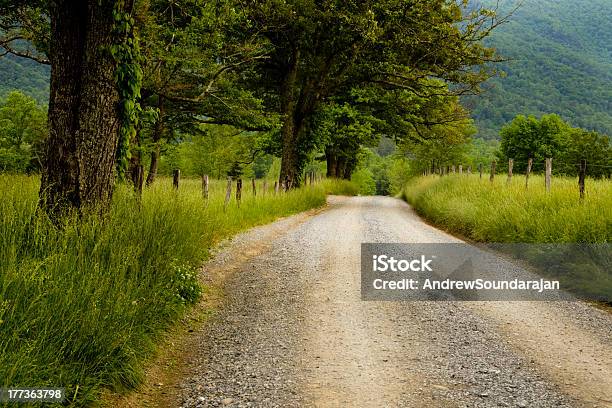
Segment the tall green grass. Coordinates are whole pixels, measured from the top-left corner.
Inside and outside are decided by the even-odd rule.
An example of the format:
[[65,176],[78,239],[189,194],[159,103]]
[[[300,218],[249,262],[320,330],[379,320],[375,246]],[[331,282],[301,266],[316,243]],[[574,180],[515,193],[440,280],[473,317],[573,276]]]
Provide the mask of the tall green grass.
[[546,192],[543,176],[531,176],[526,190],[524,176],[514,176],[510,185],[506,185],[506,175],[498,175],[492,184],[487,178],[480,180],[478,175],[452,175],[443,177],[435,176],[419,177],[408,182],[404,188],[403,195],[419,214],[437,225],[475,240],[485,242],[562,243],[582,242],[589,243],[607,243],[612,239],[612,181],[586,179],[586,197],[581,202],[576,178],[553,178],[551,192]]
[[154,351],[157,338],[200,294],[196,271],[212,246],[239,231],[277,218],[323,205],[326,193],[354,194],[355,187],[347,183],[326,182],[275,196],[271,189],[253,198],[249,185],[244,189],[241,208],[237,208],[234,194],[226,212],[223,208],[225,182],[212,182],[208,206],[203,200],[199,180],[183,180],[179,191],[173,191],[169,179],[161,179],[151,188],[145,190],[140,203],[126,186],[120,186],[115,193],[112,208],[106,218],[90,217],[67,219],[62,229],[57,229],[42,216],[37,216],[38,180],[29,176],[0,176],[0,387],[66,386],[70,402],[75,405],[84,405],[96,399],[103,387],[119,390],[135,386],[143,378],[143,361]]

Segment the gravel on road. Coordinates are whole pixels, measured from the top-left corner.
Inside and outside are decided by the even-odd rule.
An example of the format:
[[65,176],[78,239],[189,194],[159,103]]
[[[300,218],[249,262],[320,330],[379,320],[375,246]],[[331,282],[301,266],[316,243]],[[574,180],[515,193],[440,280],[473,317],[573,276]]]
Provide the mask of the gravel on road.
[[365,242],[397,242],[418,243],[462,241],[423,222],[402,200],[386,197],[329,197],[326,209],[315,214],[294,216],[240,235],[222,249],[202,270],[203,278],[213,283],[222,281],[223,298],[217,314],[192,337],[185,375],[167,395],[163,405],[186,407],[496,407],[612,407],[612,316],[581,302],[453,302],[443,301],[381,302],[360,300],[360,243]]

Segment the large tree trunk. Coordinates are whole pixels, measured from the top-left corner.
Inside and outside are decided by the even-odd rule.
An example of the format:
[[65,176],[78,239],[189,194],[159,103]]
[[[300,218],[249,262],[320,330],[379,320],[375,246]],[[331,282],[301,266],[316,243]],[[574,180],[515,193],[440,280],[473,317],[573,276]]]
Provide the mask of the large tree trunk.
[[299,157],[299,153],[297,145],[297,140],[299,135],[293,125],[285,123],[283,127],[282,134],[283,146],[281,158],[281,166],[279,179],[281,183],[286,183],[286,188],[292,188],[299,187],[300,183],[300,176],[299,172],[300,166]]
[[146,186],[150,186],[155,180],[157,174],[159,158],[160,154],[160,146],[156,145],[150,155],[150,163],[146,181]]
[[279,184],[286,183],[286,188],[299,186],[300,179],[299,168],[299,153],[297,144],[299,135],[300,127],[296,120],[297,114],[296,91],[298,67],[300,60],[300,52],[296,47],[293,52],[288,70],[283,82],[281,94],[281,110],[284,116],[281,136],[282,146],[281,164]]
[[337,155],[330,148],[326,148],[326,159],[327,165],[326,176],[329,178],[334,178],[336,177],[337,167]]
[[357,164],[357,158],[354,156],[347,159],[345,168],[343,174],[343,178],[347,180],[350,180],[355,169]]
[[158,102],[158,113],[159,115],[154,127],[152,138],[154,143],[153,149],[151,153],[149,170],[147,176],[146,182],[146,186],[150,186],[155,180],[157,173],[160,154],[160,142],[163,136],[164,128],[164,102],[162,97],[160,95]]
[[344,178],[347,163],[347,159],[345,156],[341,155],[337,160],[336,176],[334,177],[339,178]]
[[59,0],[50,2],[51,37],[50,46],[51,78],[49,108],[49,136],[47,140],[40,192],[41,206],[53,217],[72,209],[81,210],[85,207],[97,206],[101,209],[107,208],[111,200],[115,176],[114,171],[119,128],[118,105],[119,97],[114,78],[115,63],[107,48],[115,42],[113,36],[113,2],[106,0],[74,1]]

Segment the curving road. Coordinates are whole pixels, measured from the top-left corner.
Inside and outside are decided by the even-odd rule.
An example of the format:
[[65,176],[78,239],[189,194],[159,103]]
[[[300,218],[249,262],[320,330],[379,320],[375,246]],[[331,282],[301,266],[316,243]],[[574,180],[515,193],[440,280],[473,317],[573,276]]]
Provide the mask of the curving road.
[[579,302],[366,302],[360,300],[360,242],[462,242],[456,238],[424,223],[403,201],[386,197],[331,197],[325,210],[291,217],[242,234],[225,247],[203,270],[204,279],[222,287],[224,298],[217,315],[192,337],[186,374],[156,405],[165,406],[200,407],[217,406],[288,407],[309,406],[332,407],[612,407],[612,315]]

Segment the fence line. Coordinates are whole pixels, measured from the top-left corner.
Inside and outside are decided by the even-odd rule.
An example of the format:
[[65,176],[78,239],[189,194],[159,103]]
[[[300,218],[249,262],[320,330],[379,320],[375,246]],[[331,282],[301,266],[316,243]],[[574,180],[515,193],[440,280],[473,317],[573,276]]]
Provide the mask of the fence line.
[[[553,162],[552,158],[547,158],[542,162],[535,162],[532,158],[528,158],[525,176],[525,188],[529,188],[529,179],[535,164],[544,164],[544,171],[545,187],[547,192],[551,192]],[[569,167],[578,166],[578,187],[580,200],[585,198],[585,188],[587,165],[587,161],[583,159],[577,164],[560,163],[561,169],[565,169]],[[422,175],[436,174],[443,176],[451,173],[455,173],[455,168],[458,168],[459,175],[464,174],[462,164],[458,166],[454,165],[438,166],[437,170],[435,166],[430,174],[429,169],[423,171]],[[514,159],[510,158],[508,161],[508,169],[506,185],[510,185],[513,177]],[[493,184],[496,173],[497,163],[494,159],[490,165],[489,181]],[[478,162],[479,179],[483,179],[483,164]],[[612,166],[597,164],[593,165],[589,165],[590,167],[607,168],[612,168]],[[467,166],[467,174],[471,175],[471,166]],[[556,166],[560,165],[557,162]]]
[[[304,173],[303,187],[312,186],[323,180],[323,176],[318,172],[312,172]],[[210,179],[208,174],[203,174],[201,178],[202,197],[208,207],[209,199]],[[287,177],[284,182],[275,181],[273,187],[273,195],[277,195],[280,193],[287,193],[291,188],[291,183]],[[224,204],[224,212],[231,201],[232,191],[232,186],[234,179],[228,175]],[[237,177],[236,184],[235,199],[238,207],[240,207],[242,200],[243,180]],[[174,190],[178,191],[180,186],[180,177],[181,173],[179,169],[174,169],[172,175],[172,185]],[[134,192],[139,196],[142,194],[142,174],[138,174],[135,172]],[[251,177],[251,185],[252,197],[257,198],[257,179]],[[263,178],[262,188],[260,191],[260,196],[264,197],[268,191],[268,180]]]

